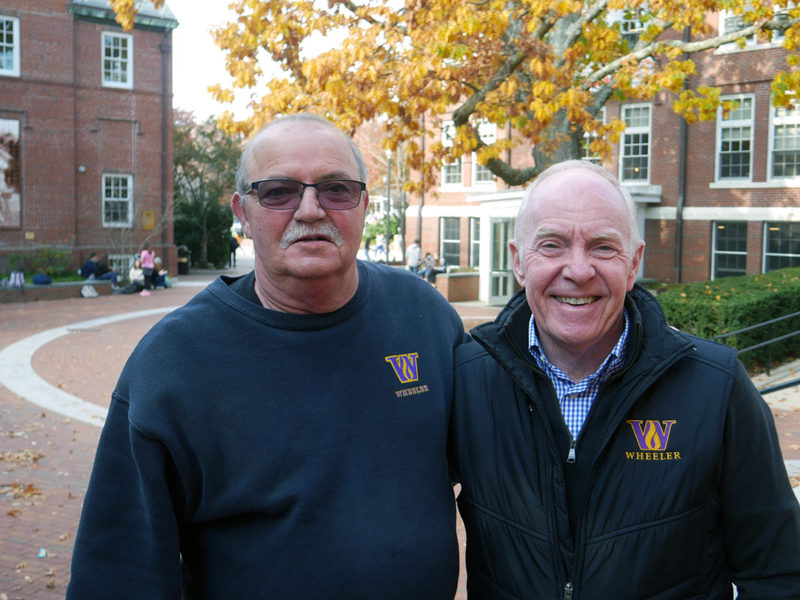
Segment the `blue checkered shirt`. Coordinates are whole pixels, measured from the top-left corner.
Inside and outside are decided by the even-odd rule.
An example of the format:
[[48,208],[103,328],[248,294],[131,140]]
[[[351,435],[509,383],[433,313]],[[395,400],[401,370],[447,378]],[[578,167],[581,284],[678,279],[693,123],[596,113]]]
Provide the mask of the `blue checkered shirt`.
[[629,317],[627,311],[624,311],[625,321],[624,330],[617,343],[598,369],[592,374],[577,383],[573,383],[571,379],[560,369],[551,363],[546,356],[536,334],[534,318],[532,314],[529,325],[529,349],[531,354],[553,383],[565,422],[571,434],[573,439],[577,439],[589,411],[602,383],[611,375],[622,367],[622,360],[627,342],[629,329]]

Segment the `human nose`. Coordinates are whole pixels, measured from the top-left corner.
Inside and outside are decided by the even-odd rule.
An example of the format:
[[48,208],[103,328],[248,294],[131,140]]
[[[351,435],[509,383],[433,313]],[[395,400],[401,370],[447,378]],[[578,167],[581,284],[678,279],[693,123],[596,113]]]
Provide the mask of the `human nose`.
[[591,256],[581,248],[573,248],[567,257],[567,260],[562,271],[564,277],[579,284],[585,283],[595,276],[596,272]]
[[316,187],[309,185],[305,185],[301,192],[301,200],[299,205],[294,214],[294,218],[299,221],[309,221],[324,218],[327,214],[319,202],[318,191]]

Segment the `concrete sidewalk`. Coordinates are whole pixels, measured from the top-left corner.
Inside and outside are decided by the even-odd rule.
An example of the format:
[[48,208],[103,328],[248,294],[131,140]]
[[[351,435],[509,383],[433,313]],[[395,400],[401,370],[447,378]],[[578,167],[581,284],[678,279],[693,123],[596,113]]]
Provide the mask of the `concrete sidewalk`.
[[[174,278],[172,289],[154,291],[148,298],[135,294],[2,305],[0,311],[0,425],[3,433],[0,460],[0,600],[62,600],[68,580],[72,545],[103,419],[115,382],[130,352],[146,331],[170,310],[187,302],[218,274],[236,275],[252,270],[253,261],[244,248],[237,260],[237,267],[220,271],[196,271]],[[787,465],[795,477],[800,477],[800,391],[769,396]],[[468,328],[495,317],[501,307],[472,302],[453,304]],[[463,568],[457,599],[466,598]],[[464,534],[458,523],[462,552]]]

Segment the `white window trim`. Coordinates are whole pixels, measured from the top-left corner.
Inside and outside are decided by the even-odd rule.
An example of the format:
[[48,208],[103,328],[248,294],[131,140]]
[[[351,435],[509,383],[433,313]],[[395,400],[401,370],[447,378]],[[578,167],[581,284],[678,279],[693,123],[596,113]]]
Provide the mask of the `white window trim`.
[[[134,189],[133,175],[126,173],[103,173],[101,177],[101,217],[103,227],[110,228],[124,228],[131,227],[133,223]],[[105,205],[107,201],[121,201],[121,200],[105,197],[106,179],[112,177],[127,178],[128,199],[124,200],[128,203],[128,218],[127,222],[107,222],[105,215]]]
[[[102,86],[104,87],[122,89],[133,89],[134,77],[133,79],[134,71],[133,67],[134,59],[134,41],[132,35],[114,32],[104,31],[101,38],[100,69]],[[113,38],[125,39],[127,42],[127,49],[128,57],[125,72],[127,81],[123,82],[119,82],[107,80],[105,75],[106,45],[106,39]]]
[[18,18],[5,15],[0,15],[0,20],[9,21],[13,24],[13,31],[12,33],[14,41],[13,49],[12,66],[10,69],[6,69],[0,68],[0,76],[16,77],[20,77],[21,73],[20,60],[21,48],[20,27],[20,23]]
[[[622,105],[620,115],[622,121],[625,122],[625,110],[634,108],[647,107],[649,111],[648,127],[626,127],[620,136],[619,157],[619,179],[621,183],[634,184],[649,184],[651,180],[652,170],[652,159],[653,137],[652,133],[653,109],[651,103],[636,103]],[[641,179],[625,179],[623,175],[624,171],[624,161],[625,135],[629,133],[644,133],[645,131],[648,135],[647,175],[647,180]]]
[[[750,93],[726,96],[722,96],[721,100],[740,100],[744,98],[749,98],[752,100],[751,107],[751,115],[749,121],[723,121],[722,107],[718,107],[716,122],[715,158],[714,179],[715,183],[751,182],[753,178],[754,138],[755,128],[756,100],[755,95]],[[721,156],[722,132],[723,128],[743,126],[746,122],[750,128],[749,177],[728,177],[722,178],[720,174],[721,170]]]
[[775,147],[775,126],[785,124],[797,124],[800,128],[800,102],[796,101],[794,105],[796,114],[791,117],[781,118],[776,117],[777,108],[771,105],[769,115],[769,136],[767,174],[767,180],[775,183],[793,185],[795,186],[800,185],[800,175],[788,177],[773,177],[773,167]]

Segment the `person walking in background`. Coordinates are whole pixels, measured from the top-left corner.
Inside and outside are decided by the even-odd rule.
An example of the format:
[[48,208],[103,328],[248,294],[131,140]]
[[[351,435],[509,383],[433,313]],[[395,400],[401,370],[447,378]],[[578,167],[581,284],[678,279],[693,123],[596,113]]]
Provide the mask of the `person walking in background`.
[[421,250],[419,240],[415,239],[413,243],[406,249],[406,258],[409,271],[413,273],[417,273],[421,262]]
[[155,253],[151,251],[148,243],[145,243],[141,252],[142,271],[144,280],[144,289],[139,294],[143,296],[151,296],[152,278],[155,267]]
[[240,245],[237,237],[232,235],[229,241],[229,254],[228,267],[236,267],[236,252]]
[[627,191],[603,168],[585,161],[566,161],[544,170],[524,194],[511,247],[514,275],[521,287],[495,321],[471,330],[475,342],[456,350],[456,388],[450,442],[453,475],[462,484],[457,503],[466,528],[467,591],[471,598],[652,598],[682,600],[689,598],[732,598],[735,583],[740,600],[800,597],[800,509],[789,483],[770,410],[750,380],[734,349],[669,328],[656,297],[635,283],[644,247],[637,225],[636,207]]
[[[67,600],[178,598],[358,598],[451,600],[456,592],[459,564],[454,495],[448,472],[446,440],[452,397],[453,349],[467,340],[460,317],[439,293],[407,271],[357,260],[369,200],[366,165],[355,144],[328,120],[302,113],[273,121],[249,141],[241,157],[231,205],[254,249],[254,271],[239,277],[219,277],[190,302],[167,315],[145,336],[130,357],[117,383],[97,452],[74,549]],[[159,373],[160,377],[142,378],[141,373]]]

